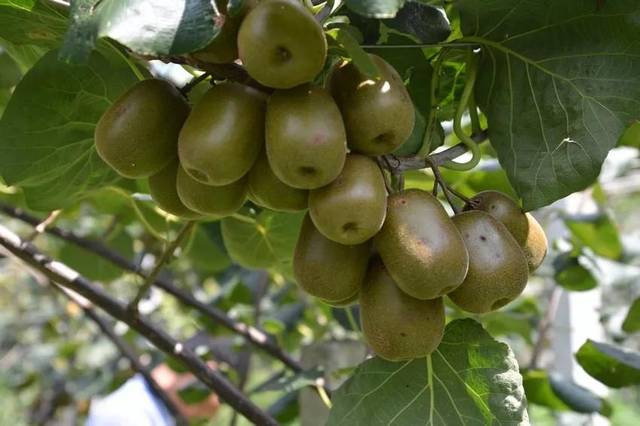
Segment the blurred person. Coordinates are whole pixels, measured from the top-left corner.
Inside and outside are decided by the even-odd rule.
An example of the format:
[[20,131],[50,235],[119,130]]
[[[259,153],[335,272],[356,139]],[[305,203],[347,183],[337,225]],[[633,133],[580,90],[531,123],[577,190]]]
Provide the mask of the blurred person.
[[[140,373],[136,374],[115,391],[105,397],[92,400],[87,420],[86,426],[175,426],[175,420],[163,402],[155,396]],[[218,410],[220,403],[217,395],[213,394],[203,401],[195,404],[187,404],[179,397],[178,392],[193,382],[194,376],[189,373],[177,373],[165,364],[161,364],[152,370],[151,374],[153,378],[173,402],[183,416],[188,419],[209,418],[215,415]]]

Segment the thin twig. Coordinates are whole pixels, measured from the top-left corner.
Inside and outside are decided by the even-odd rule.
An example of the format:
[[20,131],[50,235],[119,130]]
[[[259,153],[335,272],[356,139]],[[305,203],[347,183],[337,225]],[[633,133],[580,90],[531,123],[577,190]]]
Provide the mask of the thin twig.
[[192,79],[180,89],[180,92],[185,96],[187,96],[192,89],[200,83],[205,80],[211,76],[211,74],[207,72],[205,72],[200,75]]
[[389,181],[388,176],[385,171],[386,167],[383,164],[383,158],[385,157],[376,157],[376,162],[382,174],[383,180],[386,190],[388,194],[392,194],[392,189]]
[[548,332],[555,318],[562,293],[562,288],[556,285],[555,285],[549,296],[546,313],[540,322],[538,326],[537,336],[532,353],[529,365],[529,369],[536,369],[538,366],[539,359],[545,344]]
[[445,184],[450,192],[465,203],[471,203],[471,199],[466,196],[459,191],[452,187],[452,186],[445,182],[444,184]]
[[198,356],[145,317],[140,315],[133,315],[122,302],[118,301],[101,288],[66,265],[47,256],[4,226],[0,226],[0,245],[4,247],[17,257],[22,260],[31,268],[39,272],[51,280],[78,293],[106,312],[113,317],[125,323],[147,339],[159,349],[180,362],[196,377],[205,384],[234,409],[238,411],[249,420],[257,424],[270,426],[278,424],[276,420],[257,406],[235,387],[220,373],[211,368]]
[[181,244],[193,228],[196,222],[190,221],[185,224],[177,236],[166,248],[163,252],[160,258],[156,263],[153,270],[147,276],[143,284],[138,291],[135,297],[128,306],[128,309],[132,312],[137,312],[139,303],[149,290],[155,283],[156,279],[167,262],[172,258],[175,251]]
[[[298,372],[303,370],[302,365],[283,350],[264,331],[235,320],[230,317],[224,312],[209,304],[200,301],[188,292],[180,288],[171,281],[159,276],[155,281],[155,285],[159,288],[170,294],[184,304],[199,311],[208,318],[235,333],[243,337],[254,346],[261,349],[281,362],[293,371]],[[70,231],[52,225],[44,232],[71,243],[108,261],[124,270],[129,271],[143,278],[148,277],[136,264],[97,240],[81,237]],[[40,223],[39,219],[19,209],[0,202],[0,211],[9,216],[34,226]]]
[[153,378],[148,370],[140,361],[134,350],[119,336],[115,333],[111,326],[95,311],[91,303],[87,300],[73,291],[49,281],[51,287],[58,291],[75,304],[82,309],[84,313],[116,347],[124,357],[130,362],[132,369],[141,375],[155,396],[163,402],[169,411],[174,417],[178,425],[188,425],[188,420],[181,413],[177,406],[160,386]]
[[54,210],[42,221],[37,225],[35,226],[33,232],[24,240],[29,241],[33,241],[40,235],[45,232],[45,230],[55,222],[59,216],[62,210]]
[[[458,214],[461,210],[454,204],[450,194],[450,189],[446,183],[440,172],[438,168],[435,164],[429,164],[429,166],[433,172],[436,184],[440,186],[445,197],[448,203],[451,207],[454,213],[454,214]],[[429,159],[426,160],[429,161]]]
[[[449,160],[452,160],[468,152],[464,144],[460,143],[442,151],[431,154],[426,158],[417,156],[413,157],[398,157],[399,165],[397,168],[399,171],[418,170],[424,169],[431,166],[427,163],[427,158],[435,165],[439,166]],[[487,129],[481,133],[472,135],[471,138],[477,143],[481,143],[487,140],[489,134]]]

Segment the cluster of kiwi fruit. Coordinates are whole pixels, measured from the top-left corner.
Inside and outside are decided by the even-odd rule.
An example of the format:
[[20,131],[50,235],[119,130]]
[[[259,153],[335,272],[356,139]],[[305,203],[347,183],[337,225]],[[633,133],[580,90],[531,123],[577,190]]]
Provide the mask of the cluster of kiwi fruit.
[[470,200],[463,212],[450,218],[438,200],[430,193],[418,190],[404,190],[389,194],[384,174],[375,157],[395,152],[410,136],[415,120],[413,103],[397,71],[378,56],[370,55],[381,77],[372,80],[347,60],[334,66],[324,87],[311,83],[325,67],[328,46],[322,28],[307,8],[296,0],[246,1],[242,11],[227,20],[218,36],[209,46],[190,55],[202,62],[227,63],[239,60],[259,88],[228,81],[216,82],[191,109],[187,99],[172,85],[160,79],[143,80],[124,94],[104,113],[96,128],[95,141],[99,156],[124,178],[147,178],[151,196],[164,211],[189,220],[216,219],[233,214],[248,200],[261,207],[277,211],[308,211],[301,228],[292,263],[296,280],[303,290],[333,306],[345,306],[360,301],[363,332],[373,351],[385,359],[398,360],[425,356],[435,349],[442,338],[445,320],[443,295],[463,310],[474,313],[491,312],[516,298],[525,288],[529,272],[539,265],[547,250],[542,228],[512,200],[499,192],[483,192]]

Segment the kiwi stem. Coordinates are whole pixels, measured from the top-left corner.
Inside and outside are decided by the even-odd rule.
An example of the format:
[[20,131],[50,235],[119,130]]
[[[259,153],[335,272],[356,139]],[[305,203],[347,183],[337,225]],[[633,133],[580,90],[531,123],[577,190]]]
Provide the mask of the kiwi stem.
[[478,112],[478,110],[474,92],[472,91],[468,102],[468,106],[471,123],[472,129],[472,134],[478,134],[482,132],[482,129]]
[[62,210],[54,210],[43,220],[35,226],[32,232],[24,241],[32,242],[40,235],[46,231],[48,227],[54,224],[62,212]]
[[376,163],[377,163],[379,167],[383,177],[384,184],[388,194],[392,194],[393,192],[389,180],[387,173],[385,171],[386,166],[382,162],[389,164],[388,163],[385,157],[377,157],[376,159]]
[[455,196],[461,200],[466,203],[472,203],[471,199],[467,197],[463,194],[452,187],[450,185],[446,184],[448,188],[449,191]]
[[239,221],[250,224],[254,224],[255,225],[257,223],[255,219],[248,217],[238,213],[235,213],[230,216],[230,217]]
[[454,203],[450,193],[451,189],[446,183],[440,172],[438,166],[432,163],[427,158],[427,162],[430,163],[429,166],[433,172],[435,180],[434,186],[440,185],[445,198],[450,206],[454,213],[455,214],[459,214],[460,210],[456,204]]
[[547,310],[544,316],[540,322],[538,328],[537,338],[533,349],[528,369],[536,369],[538,366],[538,362],[544,346],[548,332],[555,318],[562,293],[562,288],[556,285],[550,293],[548,301]]
[[127,305],[127,310],[132,313],[138,313],[138,305],[142,299],[150,289],[166,263],[170,261],[175,251],[190,233],[196,223],[194,220],[186,223],[177,236],[165,249],[153,269],[149,274],[133,300]]
[[180,92],[186,97],[192,89],[200,83],[205,80],[211,76],[211,74],[207,72],[205,72],[200,75],[192,79],[180,89]]
[[360,328],[357,321],[356,321],[352,311],[351,307],[346,307],[345,309],[347,318],[350,325],[354,332],[360,334]]
[[332,403],[330,398],[324,386],[320,385],[322,384],[318,384],[317,383],[316,388],[321,399],[327,408],[331,409],[332,407]]
[[461,98],[455,113],[453,126],[455,134],[472,154],[472,158],[467,163],[458,163],[452,160],[445,161],[441,166],[458,171],[466,171],[475,167],[480,160],[480,156],[479,147],[471,137],[465,133],[462,127],[462,117],[468,105],[474,89],[477,75],[477,62],[474,53],[470,50],[468,54],[467,65],[467,77]]
[[441,68],[448,52],[449,51],[445,48],[438,53],[438,58],[434,64],[430,89],[430,107],[429,114],[427,118],[427,124],[423,140],[422,145],[417,155],[420,157],[425,157],[431,150],[433,127],[436,121],[437,117],[436,113],[438,108],[437,89],[439,86]]

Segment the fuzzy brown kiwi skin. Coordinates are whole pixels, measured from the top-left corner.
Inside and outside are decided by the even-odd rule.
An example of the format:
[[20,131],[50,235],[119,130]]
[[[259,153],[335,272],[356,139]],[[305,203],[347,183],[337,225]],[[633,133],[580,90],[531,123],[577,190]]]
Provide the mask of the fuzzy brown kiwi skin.
[[542,264],[548,249],[548,242],[544,231],[535,218],[529,213],[524,212],[516,202],[505,194],[498,191],[488,190],[477,194],[464,206],[464,211],[476,210],[485,211],[504,224],[516,240],[524,252],[527,259],[530,273],[534,271]]
[[425,300],[437,298],[449,293],[463,282],[468,268],[468,254],[461,235],[438,200],[428,192],[415,189],[411,189],[393,194],[388,198],[387,217],[381,230],[374,239],[374,245],[389,273],[400,288],[409,295],[415,298]]
[[358,293],[367,270],[370,253],[370,243],[348,246],[337,243],[324,237],[315,227],[308,213],[304,219],[294,252],[293,263],[294,275],[299,286],[308,293],[330,304],[341,304],[346,303]]
[[469,256],[469,268],[465,279],[462,284],[447,296],[459,307],[467,312],[479,314],[490,312],[499,308],[510,302],[520,295],[526,286],[528,279],[528,267],[526,259],[516,240],[504,225],[489,214],[483,211],[467,211],[454,216],[452,220],[463,236]]
[[390,361],[400,361],[423,357],[427,356],[437,348],[443,338],[445,321],[444,306],[442,298],[427,300],[421,300],[410,297],[399,288],[379,258],[374,258],[371,263],[360,293],[360,317],[364,337],[374,352],[380,357]]

